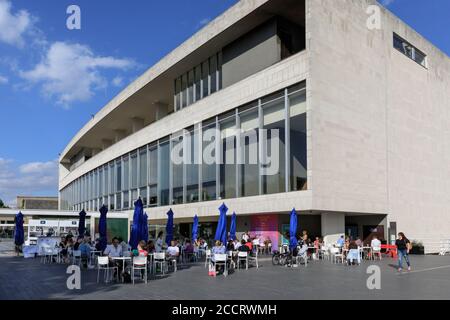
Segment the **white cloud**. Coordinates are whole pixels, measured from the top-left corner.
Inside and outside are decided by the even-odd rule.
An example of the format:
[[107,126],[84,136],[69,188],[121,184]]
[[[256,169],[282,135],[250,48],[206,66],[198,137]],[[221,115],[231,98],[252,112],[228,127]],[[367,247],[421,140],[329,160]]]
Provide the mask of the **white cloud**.
[[26,71],[20,73],[23,78],[33,83],[41,83],[44,94],[51,98],[56,97],[58,104],[69,107],[72,102],[87,101],[94,95],[95,91],[106,87],[108,83],[107,79],[100,73],[101,69],[117,69],[121,70],[128,69],[136,64],[130,59],[118,59],[110,56],[104,57],[100,56],[96,56],[88,46],[79,44],[71,44],[63,42],[55,42],[50,46],[41,62],[36,65],[32,70]]
[[0,76],[0,85],[5,84],[7,84],[9,81],[9,79],[1,75]]
[[32,28],[33,23],[33,19],[31,15],[25,10],[21,10],[15,13],[12,12],[12,6],[10,1],[6,0],[0,0],[0,42],[2,42],[20,47],[23,47],[24,43],[23,34]]
[[15,206],[16,197],[19,195],[57,195],[58,185],[58,162],[57,160],[45,162],[34,162],[21,165],[18,165],[12,160],[0,158],[0,197],[8,206]]
[[123,86],[124,79],[122,77],[118,76],[116,77],[112,80],[112,84],[117,87],[119,87]]

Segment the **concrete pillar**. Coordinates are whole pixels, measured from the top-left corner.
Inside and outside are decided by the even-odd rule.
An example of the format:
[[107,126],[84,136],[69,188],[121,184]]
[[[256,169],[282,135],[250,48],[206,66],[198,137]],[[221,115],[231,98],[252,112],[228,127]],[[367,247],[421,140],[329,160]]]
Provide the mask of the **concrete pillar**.
[[92,157],[96,156],[98,154],[102,151],[100,148],[93,148],[92,151]]
[[168,105],[160,102],[156,102],[155,104],[154,102],[155,113],[155,117],[156,121],[160,120],[166,116],[167,116],[168,112]]
[[112,145],[112,140],[106,139],[102,139],[101,144],[102,142],[102,150],[104,150],[108,148],[108,147]]
[[345,234],[345,214],[341,213],[321,213],[321,227],[323,239],[326,244],[335,243],[339,237]]
[[135,117],[131,119],[132,123],[132,133],[134,133],[144,128],[144,119]]
[[126,137],[126,130],[119,129],[115,129],[117,130],[114,130],[114,142],[116,143]]

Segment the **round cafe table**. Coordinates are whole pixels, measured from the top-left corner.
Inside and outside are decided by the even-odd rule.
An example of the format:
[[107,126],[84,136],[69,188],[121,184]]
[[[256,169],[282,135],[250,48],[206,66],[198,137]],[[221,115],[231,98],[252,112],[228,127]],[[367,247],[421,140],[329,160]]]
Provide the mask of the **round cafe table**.
[[125,262],[129,260],[130,261],[133,259],[130,257],[111,257],[112,260],[121,260],[123,264],[123,268],[121,273],[122,275],[122,282],[124,282],[124,279],[123,275],[125,271]]

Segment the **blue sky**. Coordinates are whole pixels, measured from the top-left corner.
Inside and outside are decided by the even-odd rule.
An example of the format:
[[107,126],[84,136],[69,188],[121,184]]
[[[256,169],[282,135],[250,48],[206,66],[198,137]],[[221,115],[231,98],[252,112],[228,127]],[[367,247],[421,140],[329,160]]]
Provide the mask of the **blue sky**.
[[[211,20],[238,0],[172,0],[160,1],[138,0],[129,1],[111,0],[0,0],[0,109],[1,113],[0,136],[0,199],[14,206],[15,195],[57,195],[57,157],[71,138],[97,111],[134,79]],[[386,6],[411,26],[450,55],[449,25],[450,0],[383,0]],[[66,25],[66,8],[73,3],[81,7],[82,30],[67,30]]]

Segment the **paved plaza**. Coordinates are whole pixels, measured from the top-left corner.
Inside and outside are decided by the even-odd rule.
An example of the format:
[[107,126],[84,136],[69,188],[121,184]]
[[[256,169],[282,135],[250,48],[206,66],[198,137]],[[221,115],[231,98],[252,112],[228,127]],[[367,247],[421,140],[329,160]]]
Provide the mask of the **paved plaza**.
[[[410,256],[414,267],[411,272],[397,273],[392,259],[386,258],[381,261],[364,261],[361,266],[347,266],[326,261],[317,261],[310,263],[307,267],[289,268],[272,265],[270,257],[262,258],[259,269],[238,270],[227,277],[219,276],[215,278],[208,275],[203,263],[194,263],[180,268],[178,272],[152,278],[147,285],[143,283],[129,284],[96,284],[97,271],[93,270],[82,270],[82,290],[68,290],[66,286],[67,274],[66,265],[50,264],[41,264],[39,259],[26,259],[8,256],[0,258],[0,299],[165,299],[211,300],[224,299],[267,300],[290,299],[450,299],[450,256]],[[365,272],[370,264],[378,265],[381,270],[381,290],[369,290],[366,285],[369,275]]]

